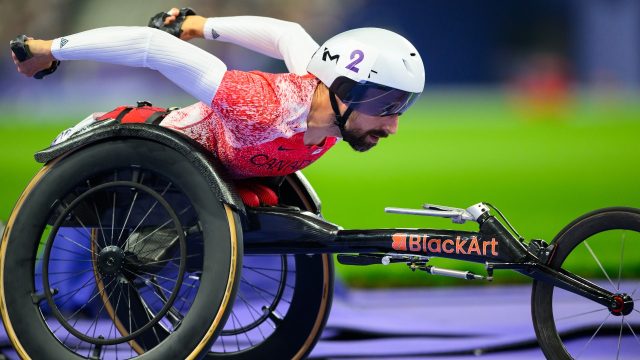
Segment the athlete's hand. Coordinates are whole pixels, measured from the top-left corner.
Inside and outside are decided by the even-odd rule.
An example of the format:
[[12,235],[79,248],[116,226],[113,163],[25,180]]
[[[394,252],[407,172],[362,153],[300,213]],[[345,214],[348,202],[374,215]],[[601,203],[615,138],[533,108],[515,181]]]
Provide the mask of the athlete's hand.
[[179,8],[173,8],[166,12],[162,12],[157,14],[150,19],[148,26],[162,30],[171,34],[183,40],[187,41],[193,38],[203,37],[203,31],[205,19],[206,18],[196,15],[193,9],[187,8],[177,9]]
[[56,59],[52,55],[50,50],[52,41],[50,40],[36,40],[29,37],[25,44],[27,45],[32,57],[21,63],[13,52],[11,54],[13,60],[17,67],[17,71],[29,77],[32,77],[41,70],[45,70],[51,68]]

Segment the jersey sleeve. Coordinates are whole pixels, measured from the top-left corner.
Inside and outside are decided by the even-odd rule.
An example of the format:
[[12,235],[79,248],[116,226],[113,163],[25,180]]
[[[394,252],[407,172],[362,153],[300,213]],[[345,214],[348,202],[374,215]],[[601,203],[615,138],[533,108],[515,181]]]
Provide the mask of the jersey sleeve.
[[219,41],[230,42],[271,57],[284,60],[289,72],[300,75],[305,75],[307,66],[312,56],[319,46],[301,26],[296,23],[266,17],[250,16],[236,16],[232,17],[217,17],[206,19],[204,30],[205,39],[214,39]]
[[196,46],[181,40],[165,32],[147,27],[127,27],[120,26],[94,29],[54,39],[51,46],[51,51],[54,57],[59,60],[88,60],[137,67],[144,67],[159,71],[163,75],[188,93],[207,104],[211,102],[226,71],[226,66],[220,59]]

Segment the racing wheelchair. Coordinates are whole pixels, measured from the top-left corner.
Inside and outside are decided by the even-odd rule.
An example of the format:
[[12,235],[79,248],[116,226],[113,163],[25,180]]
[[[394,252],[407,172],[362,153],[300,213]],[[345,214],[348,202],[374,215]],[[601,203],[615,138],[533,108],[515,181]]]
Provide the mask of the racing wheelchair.
[[[427,204],[421,209],[386,208],[391,213],[450,218],[454,223],[477,222],[478,231],[427,229],[386,229],[346,230],[323,219],[317,195],[301,173],[265,180],[279,195],[278,206],[246,208],[209,153],[192,140],[160,126],[108,118],[90,124],[34,156],[44,165],[19,198],[4,231],[0,248],[0,312],[9,338],[21,358],[101,359],[120,358],[161,359],[254,359],[267,358],[298,359],[307,356],[320,336],[330,311],[333,288],[333,253],[342,264],[362,265],[405,263],[411,270],[472,280],[492,280],[494,270],[509,269],[533,278],[532,317],[539,344],[547,359],[579,359],[596,337],[614,337],[610,359],[640,354],[640,310],[634,308],[640,282],[625,275],[638,271],[640,254],[625,252],[625,244],[640,239],[640,210],[631,208],[606,208],[586,214],[567,225],[550,243],[536,239],[525,241],[498,210],[482,202],[463,209]],[[434,267],[427,264],[433,256],[486,264],[486,275]],[[593,265],[574,260],[585,253]]]
[[[629,208],[608,208],[588,213],[566,226],[549,245],[541,240],[524,241],[498,211],[481,202],[465,209],[431,205],[418,209],[387,208],[387,212],[451,218],[455,224],[473,220],[480,226],[477,232],[429,229],[388,229],[346,230],[321,218],[319,197],[300,172],[267,181],[280,195],[279,206],[246,208],[207,151],[188,138],[160,126],[107,119],[91,124],[66,140],[36,154],[36,160],[45,164],[20,197],[6,226],[0,248],[0,293],[2,318],[13,346],[22,358],[213,358],[301,358],[307,356],[320,335],[330,310],[333,285],[332,253],[342,264],[359,265],[406,263],[413,270],[468,279],[491,279],[496,269],[511,269],[533,278],[532,318],[540,346],[549,359],[576,359],[596,336],[615,336],[618,340],[617,354],[639,354],[640,311],[634,308],[640,281],[625,279],[626,270],[639,267],[638,253],[624,253],[625,242],[638,240],[640,210]],[[431,256],[485,263],[487,275],[437,268],[427,264]],[[578,272],[586,268],[570,260],[586,252],[607,281],[589,280]],[[588,309],[567,307],[567,295],[585,303]],[[579,337],[590,337],[583,348],[564,346]],[[599,252],[620,245],[620,253]],[[607,265],[598,259],[607,256]]]

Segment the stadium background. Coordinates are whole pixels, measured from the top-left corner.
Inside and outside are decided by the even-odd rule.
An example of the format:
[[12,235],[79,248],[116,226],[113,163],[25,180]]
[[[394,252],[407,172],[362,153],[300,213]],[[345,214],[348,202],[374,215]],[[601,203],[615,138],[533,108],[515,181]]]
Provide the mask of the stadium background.
[[[609,206],[640,206],[639,176],[640,134],[640,2],[632,0],[534,1],[444,1],[320,0],[301,2],[293,0],[263,1],[156,1],[152,2],[55,0],[3,0],[0,4],[7,13],[0,25],[1,37],[7,41],[22,32],[38,38],[51,38],[95,27],[114,25],[145,25],[151,15],[174,6],[191,6],[204,16],[263,15],[299,22],[320,43],[335,33],[352,27],[375,26],[396,30],[414,42],[425,62],[428,82],[420,102],[401,119],[399,132],[368,153],[354,153],[343,143],[304,172],[322,198],[325,218],[346,228],[401,227],[451,227],[473,229],[473,225],[456,226],[445,220],[384,214],[384,206],[417,207],[426,202],[461,207],[485,200],[500,208],[523,236],[550,240],[568,221],[592,209]],[[31,154],[47,146],[57,133],[95,112],[145,99],[159,106],[185,106],[195,101],[154,71],[91,63],[64,63],[56,74],[41,81],[25,78],[15,72],[7,47],[0,61],[0,219],[6,220],[23,187],[39,167]],[[363,269],[339,267],[339,276],[349,285],[370,287],[439,284],[468,284],[464,281],[424,276],[402,268],[377,266]],[[286,71],[281,63],[228,44],[195,41],[224,60],[229,67],[243,70]],[[505,272],[497,276],[499,282],[515,282],[525,279]],[[435,260],[435,265],[469,269],[470,265]],[[626,251],[640,251],[640,244],[634,250],[629,244]]]

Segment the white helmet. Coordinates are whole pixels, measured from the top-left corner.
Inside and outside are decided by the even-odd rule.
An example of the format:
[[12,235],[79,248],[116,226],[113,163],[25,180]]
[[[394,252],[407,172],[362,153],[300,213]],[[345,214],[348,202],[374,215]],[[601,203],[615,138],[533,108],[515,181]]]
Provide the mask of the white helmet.
[[[377,28],[358,28],[341,33],[329,39],[314,53],[306,70],[315,76],[329,88],[333,107],[339,122],[343,127],[349,113],[354,110],[373,116],[384,116],[400,114],[413,104],[423,90],[425,79],[424,65],[416,48],[406,39],[400,35],[388,30]],[[338,112],[333,93],[350,108],[342,116]]]

